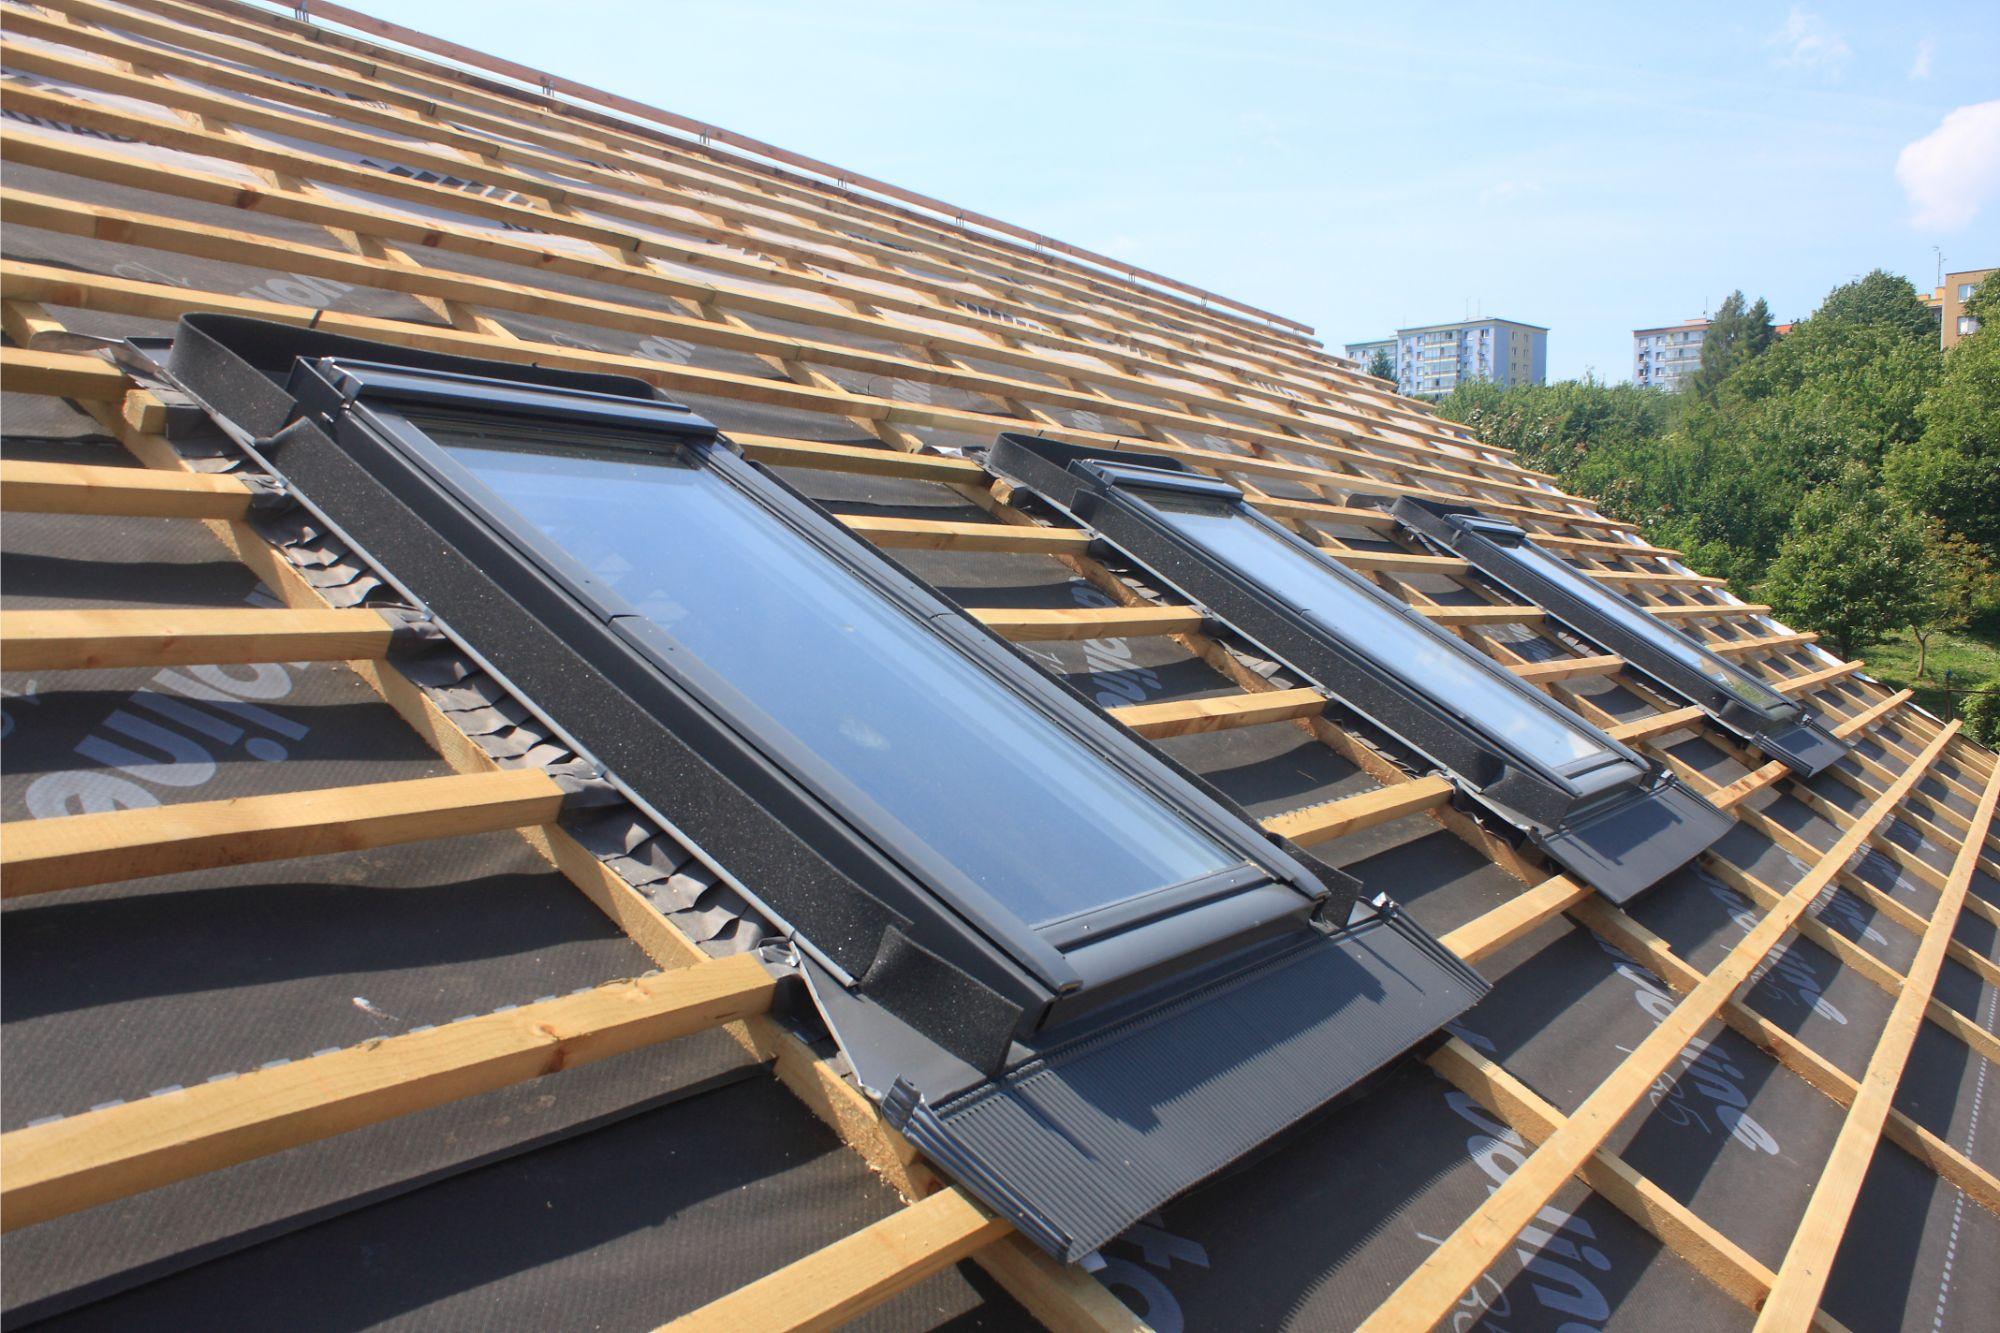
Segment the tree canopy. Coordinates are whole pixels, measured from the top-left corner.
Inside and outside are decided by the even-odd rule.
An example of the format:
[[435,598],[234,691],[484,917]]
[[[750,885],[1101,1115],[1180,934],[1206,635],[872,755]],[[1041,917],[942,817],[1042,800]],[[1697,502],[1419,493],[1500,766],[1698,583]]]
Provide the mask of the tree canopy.
[[2000,328],[1990,323],[1952,349],[1934,389],[1923,397],[1916,414],[1922,432],[1891,445],[1882,466],[1887,487],[1912,507],[1935,516],[1947,530],[1960,533],[1992,551],[2000,551]]
[[1814,313],[1815,317],[1826,315],[1839,322],[1856,325],[1879,325],[1897,329],[1916,341],[1935,340],[1937,320],[1909,280],[1877,268],[1859,279],[1835,288]]
[[1890,630],[1932,618],[1940,595],[1921,523],[1912,514],[1888,502],[1863,464],[1851,463],[1841,478],[1808,494],[1780,545],[1762,587],[1779,617],[1820,630],[1843,659],[1853,657],[1857,648]]
[[1753,305],[1747,304],[1743,292],[1738,289],[1726,298],[1711,319],[1702,343],[1699,368],[1687,382],[1688,391],[1712,400],[1718,387],[1738,367],[1759,356],[1769,347],[1775,332],[1767,303],[1760,297]]
[[1465,383],[1440,403],[1440,411],[1599,502],[1608,513],[1640,524],[1652,541],[1683,550],[1691,565],[1761,592],[1796,627],[1820,630],[1844,655],[1893,630],[2000,616],[1991,579],[1974,577],[1959,566],[2000,567],[2000,282],[1976,292],[1972,311],[1989,317],[1947,354],[1941,350],[1934,316],[1910,281],[1878,270],[1837,287],[1784,337],[1773,336],[1767,303],[1734,292],[1721,302],[1704,345],[1702,366],[1685,393],[1586,380],[1503,389],[1488,383]]

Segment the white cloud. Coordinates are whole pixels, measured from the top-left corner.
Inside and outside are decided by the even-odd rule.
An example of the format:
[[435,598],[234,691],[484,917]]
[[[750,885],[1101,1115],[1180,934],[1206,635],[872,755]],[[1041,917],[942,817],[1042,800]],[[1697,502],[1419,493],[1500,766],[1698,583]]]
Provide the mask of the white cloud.
[[1935,38],[1927,36],[1919,41],[1908,74],[1910,80],[1927,80],[1931,75],[1936,46]]
[[1912,207],[1911,225],[1919,229],[1957,231],[1971,224],[1982,205],[2000,194],[2000,99],[1961,107],[1947,114],[1937,129],[1903,148],[1894,172]]
[[1840,35],[1828,27],[1821,17],[1797,5],[1790,9],[1785,25],[1767,40],[1779,52],[1774,61],[1779,66],[1821,72],[1830,77],[1837,76],[1851,57],[1851,49]]

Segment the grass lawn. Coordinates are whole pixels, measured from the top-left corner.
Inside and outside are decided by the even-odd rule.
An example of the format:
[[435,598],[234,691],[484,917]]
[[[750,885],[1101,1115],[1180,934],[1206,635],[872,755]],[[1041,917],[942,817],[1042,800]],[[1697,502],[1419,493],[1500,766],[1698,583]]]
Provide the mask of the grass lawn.
[[[1916,642],[1905,632],[1870,646],[1862,653],[1868,673],[1896,687],[1910,687],[1917,703],[1941,717],[1957,717],[1964,690],[2000,688],[2000,635],[1940,634],[1933,636],[1923,680],[1913,678],[1918,655]],[[1945,670],[1951,670],[1953,694],[1948,698],[1943,686]]]

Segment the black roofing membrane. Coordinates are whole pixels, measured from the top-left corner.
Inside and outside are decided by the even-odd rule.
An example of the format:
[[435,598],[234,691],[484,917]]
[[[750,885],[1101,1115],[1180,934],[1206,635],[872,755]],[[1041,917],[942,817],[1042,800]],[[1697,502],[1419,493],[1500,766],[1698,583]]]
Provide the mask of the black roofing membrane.
[[[59,1318],[77,1326],[277,1324],[329,1327],[650,1326],[763,1275],[899,1206],[862,1163],[717,1033],[317,1144],[9,1237],[0,1246],[6,1325],[204,1253],[247,1247]],[[645,970],[650,962],[509,834],[72,891],[13,904],[0,919],[0,1050],[8,1064],[0,1126],[381,1034],[385,1021],[435,1022]],[[1428,1070],[1407,1063],[1364,1097],[1319,1117],[1106,1248],[1101,1279],[1161,1329],[1347,1328],[1367,1314],[1522,1158],[1515,1136]],[[32,696],[10,675],[0,809],[17,819],[53,793],[135,782],[162,801],[372,781],[444,771],[344,667],[284,666],[285,690],[235,710],[141,671],[46,679]],[[1709,1031],[1710,1048],[1653,1091],[1610,1144],[1732,1238],[1775,1265],[1839,1123],[1838,1108],[1731,1033]],[[1751,1317],[1607,1204],[1572,1183],[1447,1321],[1454,1329],[1747,1328]],[[1851,1328],[1985,1329],[2000,1301],[2000,1223],[1895,1148],[1878,1152],[1825,1300]],[[1649,1029],[1667,988],[1583,933],[1557,921],[1480,964],[1500,985],[1459,1029],[1558,1107],[1571,1108]],[[252,605],[256,583],[194,525],[9,515],[0,539],[6,605]],[[1428,930],[1447,931],[1520,891],[1517,881],[1419,815],[1311,849],[1401,900]],[[121,276],[436,323],[406,296],[11,228],[6,253]],[[1745,994],[1754,1007],[1858,1075],[1891,999],[1814,945],[1791,938]],[[1373,785],[1292,725],[1211,734],[1162,746],[1262,815]],[[1105,707],[1229,691],[1229,684],[1164,637],[1022,646]],[[1989,1169],[2000,1167],[2000,1124],[1984,1060],[1925,1023],[1896,1104]],[[891,556],[966,605],[1103,606],[1109,601],[1053,558],[898,550]],[[1683,870],[1632,909],[1697,967],[1713,966],[1741,936],[1734,904],[1706,874]],[[966,1264],[867,1315],[869,1328],[1019,1328],[1026,1315]],[[295,223],[9,166],[9,185],[323,245],[324,233]],[[785,470],[786,479],[845,512],[973,520],[978,513],[948,486]],[[125,462],[76,411],[7,394],[8,433],[79,440],[8,442],[6,457]],[[496,312],[522,334],[774,379],[764,363],[733,353]],[[173,725],[137,695],[215,711],[243,736],[162,762],[107,723],[117,713]],[[703,395],[676,395],[729,431],[871,444],[839,419]],[[1819,918],[1901,968],[1915,939],[1844,891],[1822,896]],[[1718,849],[1782,892],[1804,868],[1753,832],[1737,829]],[[1948,962],[1938,997],[1994,1029],[1997,992]],[[1854,868],[1919,911],[1936,895],[1876,851]],[[58,308],[73,331],[110,337],[171,331],[163,322]],[[1745,768],[1691,733],[1675,753],[1721,782]],[[1752,802],[1823,847],[1835,834],[1786,797]],[[917,382],[858,378],[857,387],[913,403],[969,402]],[[227,694],[277,678],[235,667],[186,679]],[[1578,687],[1614,715],[1638,716],[1642,702],[1608,681]],[[541,274],[535,282],[641,305],[655,297]],[[1917,791],[1933,805],[1969,814],[1972,802],[1930,778]],[[981,447],[987,439],[918,427],[935,447]],[[433,255],[445,267],[509,277],[525,271]],[[1958,936],[1993,956],[1990,924],[1963,922]],[[1866,805],[1825,776],[1815,788],[1845,810]],[[1907,761],[1863,737],[1857,749],[1898,771]],[[875,341],[815,327],[810,337],[874,348]],[[1948,852],[1891,834],[1942,869]],[[1516,647],[1536,657],[1557,641],[1536,633]],[[2000,886],[1979,873],[1972,892],[2000,902]],[[1274,494],[1325,495],[1271,479]],[[1095,413],[1057,414],[1096,429]]]
[[[636,1239],[599,1241],[586,1251],[568,1235],[546,1242],[522,1233],[517,1214],[500,1207],[449,1208],[454,1225],[440,1229],[432,1212],[457,1192],[493,1191],[503,1195],[522,1177],[544,1185],[542,1202],[560,1206],[561,1190],[575,1178],[589,1179],[594,1145],[682,1109],[669,1108],[437,1184],[274,1240],[69,1316],[67,1322],[176,1320],[195,1311],[253,1301],[297,1319],[299,1310],[323,1310],[330,1327],[399,1320],[446,1324],[561,1309],[563,1323],[575,1321],[578,1300],[602,1301],[608,1323],[667,1318],[672,1300],[686,1290],[689,1307],[779,1266],[787,1257],[765,1223],[778,1212],[826,1229],[797,1254],[853,1229],[854,1196],[876,1189],[851,1155],[833,1153],[834,1162],[859,1179],[773,1210],[730,1231],[731,1255],[747,1271],[694,1292],[647,1264],[710,1271],[690,1256],[712,1250],[709,1204],[671,1205],[672,1222],[650,1232],[645,1259],[628,1253]],[[1171,1326],[1165,1312],[1177,1308],[1187,1327],[1318,1327],[1353,1322],[1424,1255],[1427,1236],[1440,1237],[1467,1214],[1485,1189],[1488,1174],[1514,1160],[1477,1107],[1423,1071],[1407,1070],[1357,1104],[1317,1120],[1265,1157],[1167,1207],[1157,1228],[1145,1228],[1107,1248],[1104,1280],[1137,1307],[1161,1310],[1156,1322]],[[1833,1106],[1727,1034],[1716,1042],[1720,1057],[1744,1075],[1745,1114],[1780,1143],[1775,1155],[1722,1130],[1704,1080],[1688,1079],[1662,1104],[1692,1109],[1659,1112],[1621,1131],[1616,1143],[1677,1196],[1685,1197],[1733,1238],[1775,1263],[1810,1176],[1839,1123]],[[1560,1227],[1547,1235],[1531,1233],[1481,1287],[1485,1322],[1491,1327],[1551,1329],[1577,1323],[1639,1328],[1695,1316],[1705,1327],[1747,1325],[1747,1316],[1606,1205],[1572,1186],[1548,1221]],[[1509,1068],[1559,1105],[1568,1105],[1622,1057],[1612,1034],[1636,1041],[1647,1020],[1632,998],[1640,989],[1589,936],[1557,930],[1557,940],[1522,943],[1482,968],[1503,981],[1495,996],[1468,1018],[1465,1031],[1488,1041],[1516,1043],[1507,1052]],[[11,524],[4,547],[9,598],[31,598],[52,569],[93,604],[127,604],[134,591],[163,598],[177,604],[243,605],[250,591],[247,575],[223,578],[200,548],[205,539],[191,525],[41,519]],[[433,770],[399,722],[377,705],[382,734],[364,739],[354,729],[368,709],[359,685],[339,667],[284,668],[297,682],[282,699],[265,702],[272,715],[299,721],[317,735],[336,731],[349,743],[349,758],[319,757],[295,741],[297,764],[271,765],[251,756],[219,757],[212,789],[270,790],[276,776],[310,787],[332,781],[368,781]],[[1316,849],[1407,902],[1421,922],[1438,931],[1466,920],[1515,891],[1515,882],[1428,820],[1418,816]],[[1363,788],[1370,784],[1294,727],[1269,727],[1201,737],[1181,759],[1273,811]],[[1980,1161],[1994,1156],[1991,1126],[1975,1123],[1979,1061],[1948,1057],[1954,1045],[1925,1034],[1904,1089],[1906,1100],[1923,1070],[1922,1100],[1940,1128],[1977,1136],[1970,1149]],[[1946,1242],[1929,1227],[1912,1252],[1878,1246],[1864,1252],[1878,1267],[1883,1253],[1898,1254],[1904,1267],[1894,1281],[1846,1281],[1838,1271],[1830,1300],[1851,1299],[1862,1312],[1886,1310],[1900,1292],[1910,1312],[1935,1304]],[[1019,1322],[1012,1305],[958,1273],[930,1282],[883,1314],[884,1327],[932,1327],[985,1298],[974,1318],[997,1327]],[[177,577],[140,587],[91,573],[80,560],[58,564],[63,539],[53,525],[64,522],[123,529],[110,544],[93,543],[92,554],[174,564]],[[1904,1172],[1917,1185],[1887,1198],[1901,1218],[1956,1216],[1963,1246],[1992,1238],[1991,1218],[1977,1209],[1954,1209],[1955,1194],[1924,1173]],[[406,1228],[428,1244],[438,1231],[461,1232],[467,1211],[490,1221],[492,1234],[476,1245],[454,1246],[442,1275],[435,1254],[420,1274],[401,1267],[382,1239]],[[165,880],[62,895],[10,911],[8,916],[70,902],[99,912],[155,900],[175,909],[179,886]],[[1968,1313],[1992,1298],[1991,1275],[1961,1261],[1955,1266],[1941,1328],[1978,1327]],[[289,1172],[351,1202],[381,1180],[389,1167],[362,1151],[353,1160],[373,1164],[374,1176],[359,1166],[329,1183],[323,1170],[296,1164]],[[960,578],[995,577],[1003,567],[1018,584],[1026,559],[908,551],[904,555],[949,563]],[[120,706],[148,683],[145,672],[109,673],[81,692],[101,706]],[[557,903],[573,905],[600,933],[608,930],[566,884],[552,876],[525,875],[522,887],[546,878],[546,891],[534,900],[544,916]],[[247,886],[286,887],[302,882],[291,874],[316,862],[189,877],[215,882],[234,874]],[[58,720],[71,715],[49,748],[76,745],[77,706],[52,693],[33,706],[10,701],[10,713],[54,704]],[[615,1191],[598,1182],[587,1197],[634,1209],[653,1191],[634,1191],[623,1174]],[[1649,897],[1644,909],[1665,916],[1673,904],[1708,886],[1680,883]],[[1076,602],[1075,589],[1089,590],[1056,561],[1045,561],[1051,590]],[[446,894],[464,861],[441,867],[424,863],[435,848],[395,849],[414,857],[416,870],[441,870]],[[289,1215],[315,1205],[311,1190],[278,1190],[278,1212]],[[8,967],[8,1058],[18,1049],[12,1021],[22,968]],[[571,1086],[576,1117],[627,1094],[613,1088],[588,1099]],[[182,1222],[181,1247],[214,1239],[213,1201],[206,1211],[208,1230]],[[343,1307],[328,1294],[361,1270],[372,1279]],[[628,944],[608,938],[605,945],[635,958],[630,967],[611,966],[588,978],[597,981],[645,966]],[[787,1103],[798,1122],[786,1129],[786,1142],[821,1132],[802,1109]],[[1766,851],[1781,866],[1764,877],[1780,889],[1798,874],[1788,857]],[[210,982],[186,996],[194,1010],[221,1010]],[[750,1176],[737,1191],[770,1191],[791,1174]],[[686,1103],[687,1133],[701,1133],[694,1114],[720,1092]],[[17,789],[21,749],[9,746],[7,793]],[[1171,646],[1162,638],[1108,642],[1131,651]],[[187,1068],[163,1060],[163,1081],[186,1081]],[[561,1255],[525,1272],[502,1273],[546,1252]],[[344,765],[340,777],[314,777],[309,764]],[[113,1255],[149,1257],[156,1253],[129,1241]],[[1219,679],[1174,648],[1175,671],[1186,665]],[[8,964],[17,960],[19,932],[7,932]],[[366,1244],[365,1270],[341,1267]],[[33,1266],[11,1263],[43,1278],[42,1289],[63,1287]],[[158,1022],[160,995],[145,1000],[147,1020]],[[48,1086],[33,1071],[10,1088]],[[207,793],[161,792],[165,799],[205,799]],[[341,716],[340,727],[313,726],[315,718]],[[439,1154],[432,1169],[452,1170],[450,1154]],[[159,535],[177,529],[193,540],[183,544]],[[1124,668],[1126,682],[1157,670]],[[209,881],[195,891],[226,891],[229,885]],[[298,1291],[302,1253],[310,1285]],[[1841,984],[1874,990],[1843,972]],[[630,1300],[629,1316],[620,1319],[615,1302]],[[1079,645],[1034,645],[1035,650],[1071,650]],[[101,1277],[88,1269],[71,1275],[74,1281]],[[349,1021],[364,1014],[347,997]],[[1371,1149],[1368,1136],[1395,1135]],[[486,1268],[465,1255],[467,1250],[492,1262]],[[29,1253],[10,1240],[5,1254]],[[180,983],[169,976],[158,984],[162,991]],[[1895,1176],[1895,1170],[1878,1165],[1875,1176]],[[689,1235],[678,1247],[665,1232]],[[348,1156],[322,1148],[328,1162]],[[43,559],[22,567],[16,555]],[[1884,1326],[1863,1318],[1854,1327]],[[135,1082],[152,1083],[150,1068]],[[333,1275],[316,1291],[321,1272]],[[1869,1199],[1881,1194],[1872,1178]],[[38,577],[16,577],[24,567]]]
[[[1159,1329],[1343,1329],[1356,1325],[1523,1161],[1520,1140],[1471,1099],[1421,1067],[1406,1066],[1357,1104],[1320,1119],[1254,1163],[1165,1207],[1157,1225],[1141,1226],[1105,1249],[1108,1267],[1098,1275]],[[1748,1328],[1751,1317],[1603,1201],[1571,1183],[1459,1307],[1450,1327],[1531,1330],[1594,1328]]]
[[[38,1325],[64,1329],[259,1327],[326,1329],[650,1328],[743,1286],[898,1209],[902,1202],[775,1080],[759,1079],[729,1085],[337,1218]],[[1030,1326],[1008,1297],[963,1269],[952,1269],[895,1298],[856,1323],[865,1330],[1018,1328]]]

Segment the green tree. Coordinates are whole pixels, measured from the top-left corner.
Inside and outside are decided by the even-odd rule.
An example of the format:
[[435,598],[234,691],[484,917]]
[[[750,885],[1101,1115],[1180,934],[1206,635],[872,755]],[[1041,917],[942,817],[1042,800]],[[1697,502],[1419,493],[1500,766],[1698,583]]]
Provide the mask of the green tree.
[[1937,333],[1935,316],[1909,280],[1877,268],[1861,278],[1834,289],[1814,313],[1814,318],[1827,317],[1832,320],[1855,325],[1878,325],[1896,330],[1911,338],[1935,342]]
[[2000,684],[1967,695],[1960,709],[1967,725],[1966,729],[1973,739],[1989,747],[2000,747]]
[[1712,399],[1721,383],[1744,362],[1762,354],[1771,343],[1774,331],[1768,306],[1761,297],[1754,305],[1749,305],[1740,289],[1725,298],[1710,321],[1702,342],[1699,367],[1688,382],[1688,390],[1700,396]]
[[1394,360],[1386,350],[1378,348],[1372,355],[1367,366],[1367,374],[1393,383],[1397,381]]
[[1807,490],[1837,478],[1851,461],[1878,468],[1887,450],[1920,437],[1924,428],[1920,412],[1926,396],[1943,375],[1943,359],[1934,339],[1914,339],[1893,324],[1848,318],[1824,307],[1760,357],[1742,364],[1720,388],[1710,417],[1697,426],[1741,434],[1780,477],[1792,477],[1795,489],[1778,499],[1793,502]]
[[[1492,443],[1513,448],[1526,465],[1554,473],[1568,490],[1595,497],[1607,514],[1639,524],[1652,541],[1681,549],[1695,566],[1747,587],[1763,580],[1809,494],[1838,482],[1856,465],[1872,490],[1887,456],[1915,445],[1945,408],[1930,401],[1946,369],[1928,313],[1906,281],[1879,272],[1831,292],[1816,313],[1779,340],[1768,335],[1768,307],[1735,294],[1725,304],[1716,356],[1733,362],[1711,393],[1666,394],[1587,381],[1507,388],[1481,383],[1461,385],[1438,409]],[[2000,511],[1960,475],[1951,484],[1968,498],[1956,511],[1919,502],[1913,481],[1893,493],[1905,506],[1946,517],[1948,530],[1981,535],[1967,510]],[[1968,407],[1960,436],[2000,416]],[[1964,449],[1956,461],[1961,473],[1984,457]]]
[[1944,360],[1944,373],[1921,401],[1918,416],[1923,428],[1918,438],[1893,444],[1883,463],[1885,485],[1908,505],[1938,519],[1949,530],[1963,534],[1981,545],[1990,557],[2000,558],[2000,319],[1995,319],[1955,346]]
[[1782,618],[1795,626],[1820,631],[1843,659],[1893,629],[1910,624],[1912,607],[1936,592],[1935,572],[1921,521],[1876,490],[1867,467],[1852,463],[1837,482],[1816,489],[1804,499],[1768,571],[1763,594]]
[[1928,588],[1909,605],[1909,627],[1919,650],[1915,673],[1918,678],[1926,676],[1930,640],[1939,632],[1951,633],[1964,628],[1988,611],[2000,595],[2000,574],[1978,545],[1962,535],[1947,533],[1933,520],[1926,534],[1929,556]]
[[1981,321],[1982,328],[2000,320],[2000,283],[1982,280],[1975,288],[1970,298],[1964,305],[1963,312]]

